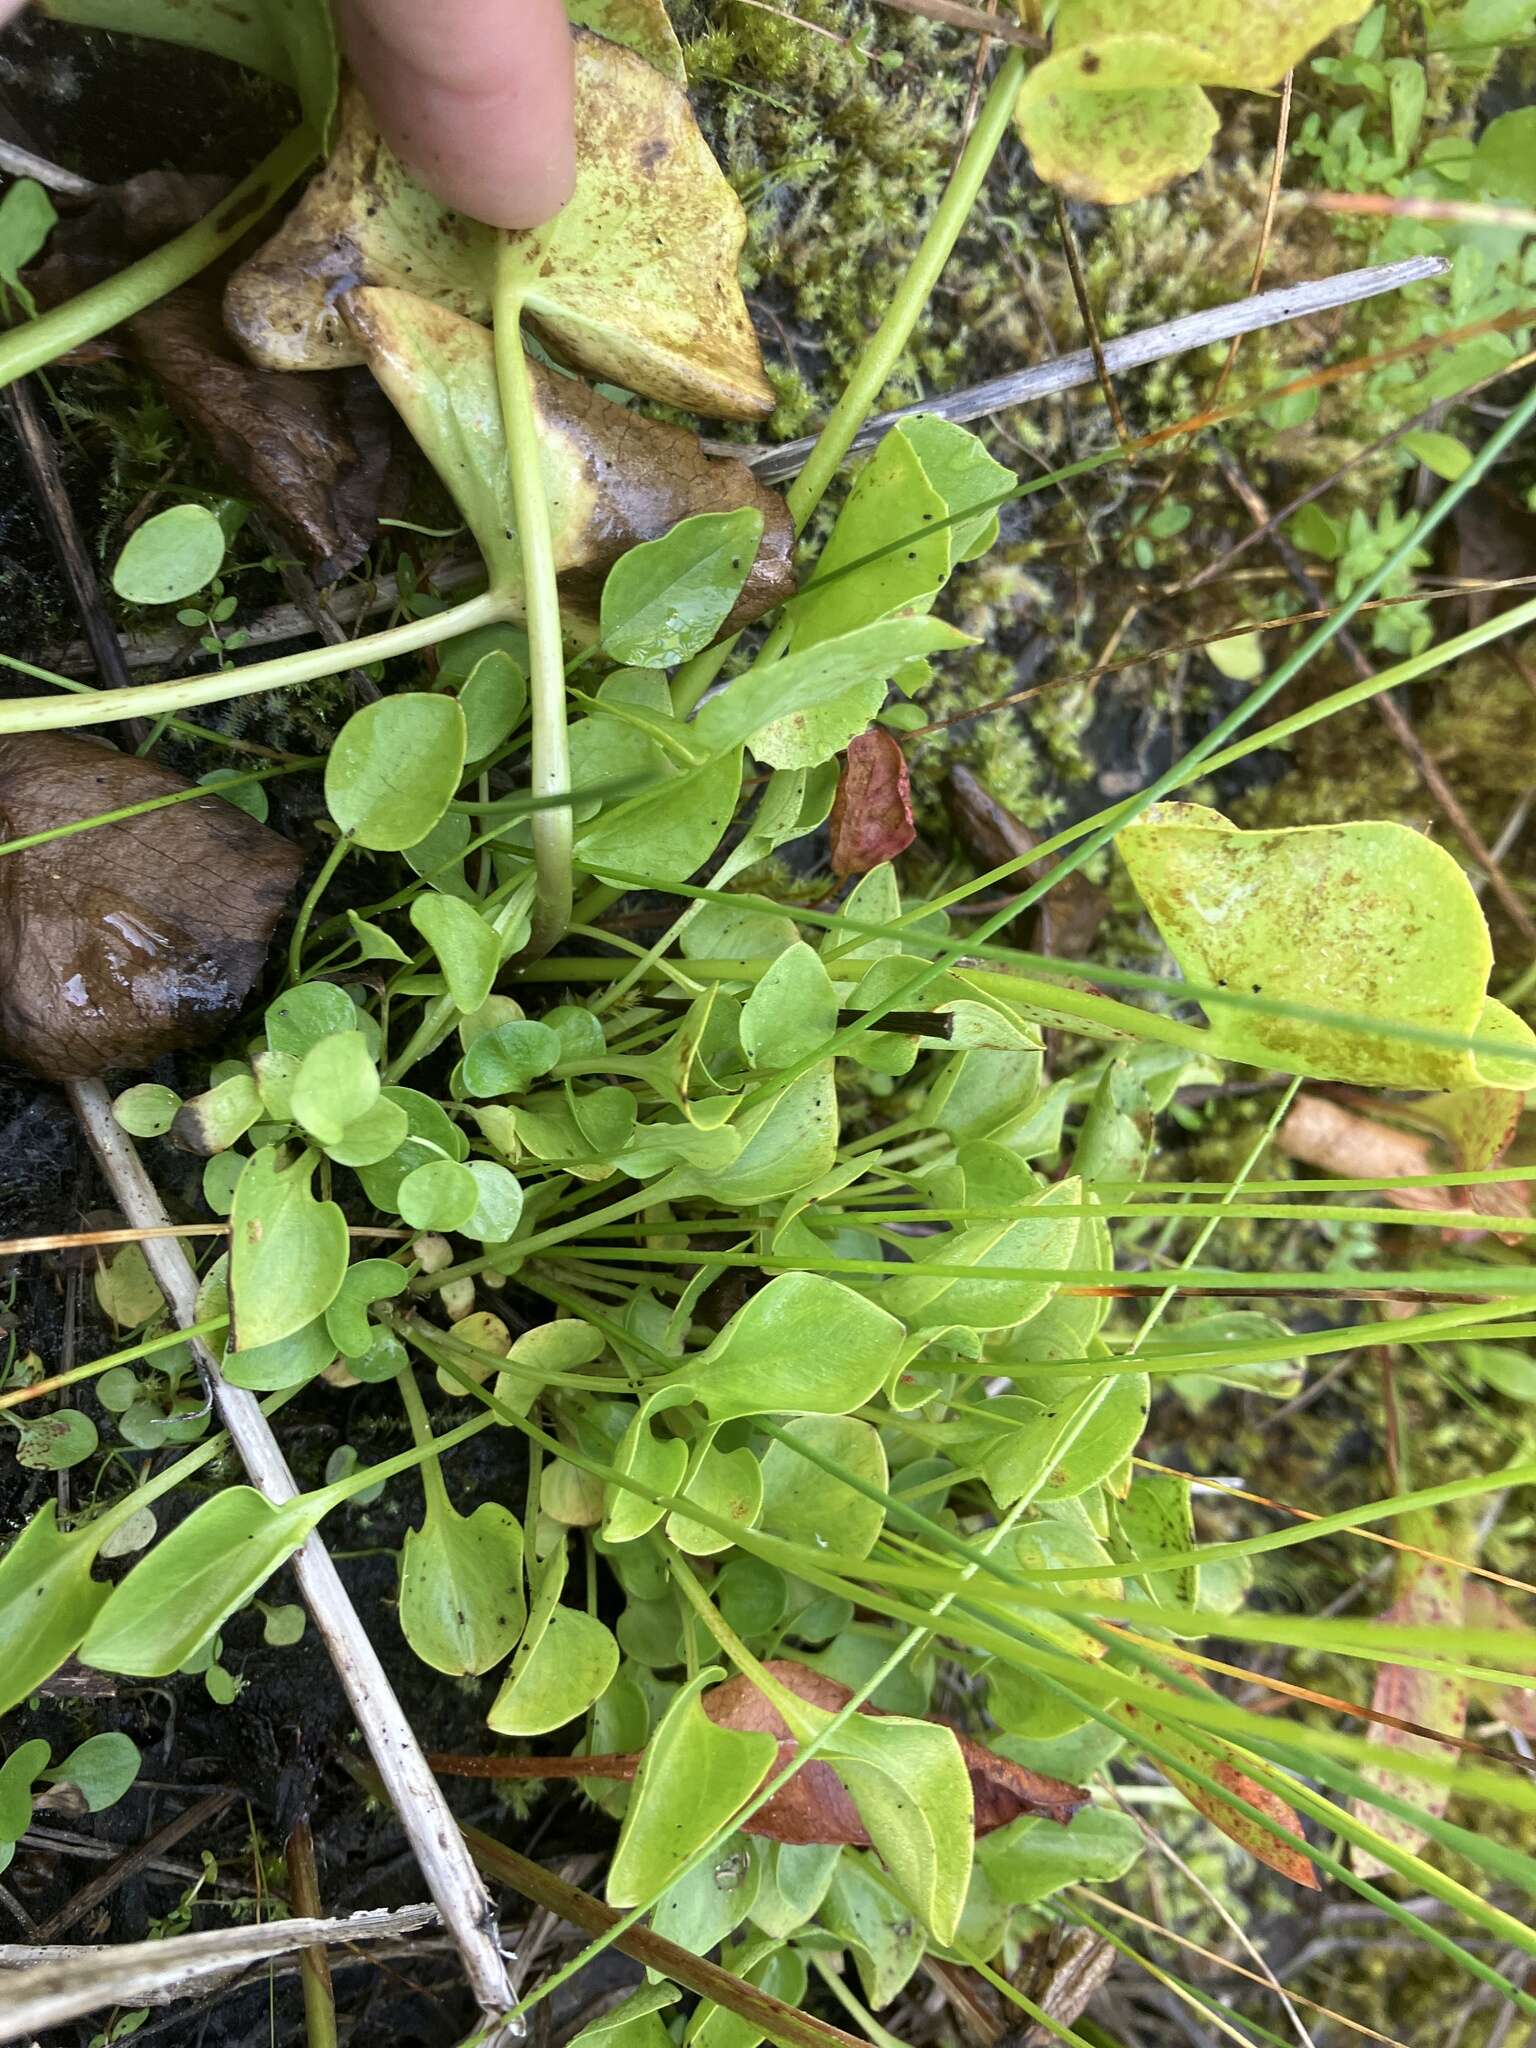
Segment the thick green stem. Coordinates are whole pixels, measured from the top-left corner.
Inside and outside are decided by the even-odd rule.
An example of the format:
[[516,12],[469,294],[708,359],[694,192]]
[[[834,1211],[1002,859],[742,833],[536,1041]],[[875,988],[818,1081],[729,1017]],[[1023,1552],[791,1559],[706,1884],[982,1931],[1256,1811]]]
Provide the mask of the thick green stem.
[[[891,378],[971,212],[1010,121],[1025,72],[1024,52],[1014,49],[1003,62],[949,184],[897,292],[875,332],[861,352],[847,384],[819,434],[817,444],[785,495],[797,532],[803,531]],[[735,644],[735,638],[703,651],[679,671],[671,687],[675,715],[686,718],[721,671]],[[774,660],[785,651],[791,633],[786,619],[778,621],[758,658],[758,664]]]
[[140,261],[40,316],[0,336],[0,388],[44,366],[147,307],[199,273],[244,234],[261,214],[290,187],[317,153],[317,137],[303,128],[292,131],[212,213]]
[[[498,253],[494,308],[496,369],[522,558],[530,665],[530,706],[532,719],[531,790],[536,797],[564,794],[570,787],[570,773],[563,643],[553,537],[544,480],[533,391],[521,334],[523,303],[520,271],[505,240]],[[573,897],[573,828],[570,807],[558,806],[535,812],[531,825],[538,887],[528,957],[539,957],[563,936],[571,917]]]
[[112,724],[130,717],[148,717],[270,691],[338,674],[356,666],[422,650],[447,638],[512,616],[507,600],[487,592],[442,612],[367,636],[208,675],[111,691],[90,691],[64,698],[24,698],[0,705],[0,735]]

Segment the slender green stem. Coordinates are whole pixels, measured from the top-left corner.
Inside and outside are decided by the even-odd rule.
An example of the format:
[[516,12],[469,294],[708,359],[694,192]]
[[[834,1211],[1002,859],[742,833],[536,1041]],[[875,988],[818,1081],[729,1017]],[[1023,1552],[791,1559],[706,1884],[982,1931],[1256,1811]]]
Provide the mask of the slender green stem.
[[441,1512],[450,1507],[442,1474],[436,1444],[424,1404],[411,1366],[406,1363],[398,1376],[397,1383],[406,1413],[414,1445],[425,1455],[419,1472],[429,1515],[434,1511]]
[[[523,297],[519,267],[505,238],[498,251],[494,300],[495,360],[523,568],[530,661],[530,706],[532,719],[531,790],[536,797],[564,794],[571,786],[563,644],[553,537],[541,458],[539,428],[521,328]],[[559,940],[570,921],[573,899],[573,823],[569,806],[557,806],[533,814],[532,835],[538,886],[528,955],[538,957]]]
[[305,897],[296,918],[290,939],[288,960],[290,981],[296,983],[302,979],[302,959],[304,946],[315,911],[327,887],[354,843],[346,834],[337,839]]
[[288,763],[236,773],[215,784],[201,784],[33,833],[0,844],[0,857],[17,853],[98,827],[119,823],[185,802],[210,796],[226,797],[233,788],[261,783],[318,766],[319,756]]
[[129,318],[198,274],[245,233],[262,213],[293,184],[318,151],[317,138],[305,128],[293,130],[213,212],[157,250],[108,279],[0,337],[0,387],[4,387]]
[[[873,336],[867,342],[803,469],[785,494],[797,533],[802,531],[846,457],[853,442],[889,382],[968,219],[1009,124],[1025,72],[1024,53],[1012,49],[1001,66],[947,188],[898,289]],[[675,715],[686,718],[718,676],[736,644],[735,637],[704,650],[680,669],[671,686]],[[790,635],[789,620],[778,620],[753,666],[773,661],[785,651]]]
[[213,1335],[227,1328],[227,1317],[219,1317],[184,1328],[177,1328],[45,1379],[0,1394],[0,1412],[20,1406],[44,1395],[184,1344],[196,1337]]
[[340,674],[349,668],[423,650],[447,638],[512,616],[506,598],[488,591],[441,612],[333,646],[327,645],[232,670],[112,691],[88,691],[66,698],[22,698],[0,706],[0,734],[47,731],[99,725],[233,700]]

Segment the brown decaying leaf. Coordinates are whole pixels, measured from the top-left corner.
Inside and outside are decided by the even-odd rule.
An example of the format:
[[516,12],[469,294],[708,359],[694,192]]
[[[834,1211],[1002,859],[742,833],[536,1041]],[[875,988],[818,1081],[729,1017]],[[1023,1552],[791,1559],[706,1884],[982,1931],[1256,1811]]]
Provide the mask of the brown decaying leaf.
[[[1326,1097],[1306,1092],[1299,1096],[1277,1134],[1277,1142],[1285,1153],[1333,1177],[1371,1180],[1430,1175],[1435,1171],[1430,1137],[1399,1130],[1352,1112]],[[1467,1211],[1469,1228],[1443,1230],[1446,1239],[1475,1239],[1485,1228],[1477,1219],[1530,1214],[1530,1187],[1524,1182],[1457,1187],[1382,1188],[1380,1199],[1392,1206],[1419,1212]],[[1425,1101],[1426,1113],[1439,1104],[1463,1104],[1465,1122],[1477,1126],[1477,1136],[1469,1135],[1470,1153],[1452,1136],[1452,1152],[1458,1161],[1475,1156],[1478,1166],[1492,1162],[1507,1145],[1518,1120],[1522,1097],[1513,1090],[1469,1089]],[[1408,1118],[1415,1116],[1415,1104],[1393,1102],[1392,1112]],[[1427,1114],[1422,1119],[1446,1135],[1444,1119]],[[1515,1244],[1524,1241],[1519,1234],[1507,1234],[1503,1241]]]
[[[358,563],[377,537],[380,496],[397,431],[392,412],[361,370],[294,379],[251,367],[228,340],[221,320],[219,275],[212,273],[136,314],[99,351],[131,354],[154,376],[174,410],[210,443],[219,460],[277,523],[323,584],[334,581]],[[29,287],[45,309],[119,270],[126,256],[157,246],[216,205],[228,181],[155,172],[106,189],[80,212],[65,217],[50,239],[49,255],[28,273]]]
[[893,734],[876,724],[852,740],[847,748],[829,821],[831,868],[837,876],[862,875],[903,852],[916,837],[909,775],[903,750]]
[[[830,1765],[813,1758],[743,1826],[742,1831],[793,1844],[872,1846],[853,1801]],[[984,1835],[1025,1814],[1066,1824],[1089,1797],[1084,1791],[1020,1766],[956,1731],[972,1782],[975,1834]],[[639,1753],[576,1757],[467,1756],[439,1753],[428,1757],[433,1768],[441,1774],[480,1777],[595,1777],[632,1781],[642,1760]],[[798,1746],[776,1709],[746,1676],[739,1676],[703,1694],[702,1709],[717,1725],[743,1731],[768,1732],[779,1740],[778,1756],[765,1778],[776,1775],[794,1760]],[[850,1689],[794,1660],[774,1659],[765,1668],[794,1694],[829,1712],[837,1712],[851,1697]],[[865,1706],[858,1712],[883,1719],[880,1710]]]
[[174,409],[209,442],[220,461],[274,518],[322,584],[334,582],[360,562],[378,535],[381,492],[390,466],[396,418],[371,378],[363,371],[339,371],[299,379],[251,367],[237,354],[224,333],[217,290],[198,285],[171,295],[127,323],[132,352],[157,379]]
[[[1142,1730],[1164,1750],[1182,1757],[1239,1799],[1268,1817],[1284,1833],[1280,1836],[1243,1810],[1227,1802],[1158,1754],[1148,1759],[1208,1821],[1262,1863],[1304,1888],[1318,1890],[1318,1877],[1305,1847],[1305,1835],[1297,1814],[1284,1799],[1246,1774],[1233,1759],[1228,1747],[1214,1736],[1204,1736],[1198,1741],[1139,1706],[1124,1700],[1114,1711],[1133,1735]],[[1180,1662],[1175,1668],[1186,1683],[1213,1694],[1196,1667]],[[1294,1849],[1284,1837],[1296,1837]]]
[[[633,51],[578,28],[575,37],[578,188],[552,224],[509,239],[528,252],[535,276],[527,310],[546,338],[578,368],[656,398],[716,417],[761,418],[774,404],[736,276],[746,228],[744,211],[701,137],[685,93]],[[274,369],[330,368],[361,360],[356,342],[334,310],[339,294],[356,283],[400,287],[476,321],[490,318],[495,235],[483,225],[436,205],[386,148],[360,92],[343,92],[330,158],[277,233],[231,278],[224,303],[227,325],[253,361]]]
[[[584,383],[530,363],[563,606],[568,621],[595,633],[598,591],[609,566],[637,542],[658,537],[688,515],[751,506],[762,512],[765,527],[752,572],[724,628],[732,631],[793,594],[793,528],[783,499],[756,480],[743,462],[706,455],[698,438],[684,428],[648,419],[605,398]],[[487,329],[407,293],[384,288],[348,291],[339,304],[346,323],[359,338],[374,374],[406,418],[421,381],[421,362],[429,356],[445,384],[494,394],[493,341]]]
[[[988,868],[1003,865],[1032,851],[1039,839],[964,766],[951,770],[946,784],[946,802],[952,819],[974,857]],[[1033,950],[1061,958],[1086,959],[1109,908],[1109,896],[1077,869],[1055,886],[1034,911]],[[1041,880],[1055,863],[1031,862],[1022,872],[1029,881]]]
[[[298,849],[221,798],[211,794],[125,821],[68,836],[0,859],[0,1052],[48,1080],[72,1079],[139,1067],[163,1053],[210,1037],[238,1011],[261,970],[272,928],[304,862]],[[17,838],[190,787],[182,776],[99,743],[62,733],[0,738],[0,838]]]
[[[1466,1682],[1455,1676],[1385,1663],[1378,1667],[1371,1700],[1375,1710],[1459,1737],[1465,1730],[1468,1694]],[[1458,1628],[1465,1622],[1465,1575],[1450,1564],[1405,1554],[1399,1558],[1396,1599],[1380,1618],[1383,1624],[1422,1628]],[[1430,1817],[1442,1816],[1449,1802],[1451,1788],[1383,1766],[1368,1765],[1362,1775],[1376,1787],[1414,1805]],[[1367,1740],[1372,1747],[1394,1755],[1412,1754],[1454,1764],[1456,1749],[1379,1722],[1371,1726]],[[1398,1848],[1415,1853],[1426,1839],[1425,1830],[1358,1797],[1352,1803],[1352,1812]],[[1351,1866],[1364,1878],[1390,1874],[1392,1867],[1358,1845],[1351,1847]]]

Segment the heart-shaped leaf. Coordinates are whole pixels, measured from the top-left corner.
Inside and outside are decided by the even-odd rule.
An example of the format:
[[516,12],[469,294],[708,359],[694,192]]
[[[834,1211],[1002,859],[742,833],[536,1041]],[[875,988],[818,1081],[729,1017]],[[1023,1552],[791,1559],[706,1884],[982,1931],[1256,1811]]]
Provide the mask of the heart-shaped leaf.
[[844,1413],[871,1398],[895,1363],[901,1343],[901,1326],[881,1309],[838,1282],[816,1273],[798,1272],[778,1275],[739,1309],[705,1352],[687,1360],[664,1384],[686,1388],[717,1424],[742,1416],[775,1413]]
[[347,1267],[350,1240],[344,1213],[334,1202],[316,1200],[310,1188],[316,1160],[308,1153],[284,1169],[275,1150],[268,1148],[255,1153],[247,1162],[236,1187],[232,1212],[228,1279],[232,1350],[239,1352],[268,1345],[291,1335],[323,1314],[340,1291]]
[[429,1484],[424,1526],[406,1531],[401,1557],[398,1612],[402,1630],[415,1653],[433,1668],[452,1676],[472,1676],[490,1670],[513,1649],[523,1629],[526,1612],[522,1590],[523,1531],[517,1516],[498,1502],[483,1501],[466,1517],[455,1510],[440,1489]]

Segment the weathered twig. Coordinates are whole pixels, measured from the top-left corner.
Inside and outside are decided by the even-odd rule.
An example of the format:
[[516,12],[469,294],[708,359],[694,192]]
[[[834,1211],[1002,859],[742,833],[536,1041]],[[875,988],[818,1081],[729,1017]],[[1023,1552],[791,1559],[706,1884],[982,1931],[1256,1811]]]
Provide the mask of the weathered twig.
[[110,2005],[136,2006],[169,2002],[272,1958],[323,1945],[336,1946],[399,1938],[433,1925],[439,1917],[436,1907],[423,1904],[329,1919],[295,1918],[262,1925],[221,1929],[135,1944],[72,1946],[48,1949],[32,1944],[0,1945],[0,1986],[5,1998],[0,2013],[0,2043],[28,2039],[88,2012]]
[[[319,1536],[311,1534],[292,1563],[299,1590],[322,1638],[439,1911],[457,1947],[476,2001],[490,2021],[514,2004],[491,1904],[456,1825],[358,1615]],[[69,1097],[119,1207],[135,1227],[162,1228],[170,1222],[132,1141],[115,1122],[105,1086],[94,1080],[68,1083]],[[299,1492],[272,1431],[253,1396],[224,1382],[211,1352],[197,1338],[192,1341],[221,1421],[255,1485],[274,1502],[291,1499]],[[178,1325],[187,1329],[196,1323],[197,1277],[175,1237],[145,1237],[143,1253]]]
[[[1237,336],[1290,322],[1391,291],[1442,274],[1448,266],[1438,257],[1416,257],[1392,264],[1373,266],[1260,294],[1154,326],[1103,344],[1106,371],[1116,374]],[[853,442],[854,451],[870,445],[895,421],[921,413],[934,413],[962,423],[1096,381],[1098,373],[1091,350],[1083,350],[870,419]],[[815,444],[813,436],[777,447],[746,450],[726,444],[707,444],[712,452],[737,454],[747,461],[761,481],[774,481],[796,474]]]
[[90,198],[101,190],[96,182],[59,166],[12,141],[0,139],[0,171],[17,178],[28,177],[48,189],[77,198]]
[[75,1893],[71,1899],[38,1928],[39,1941],[53,1941],[87,1915],[123,1883],[151,1865],[158,1857],[189,1835],[207,1827],[232,1801],[234,1794],[225,1790],[210,1792],[134,1846],[114,1858],[109,1866]]
[[965,4],[965,0],[879,0],[881,4],[894,10],[926,18],[942,25],[960,28],[1013,45],[1035,49],[1043,49],[1044,39],[1019,27],[1017,23],[989,14],[981,7]]

